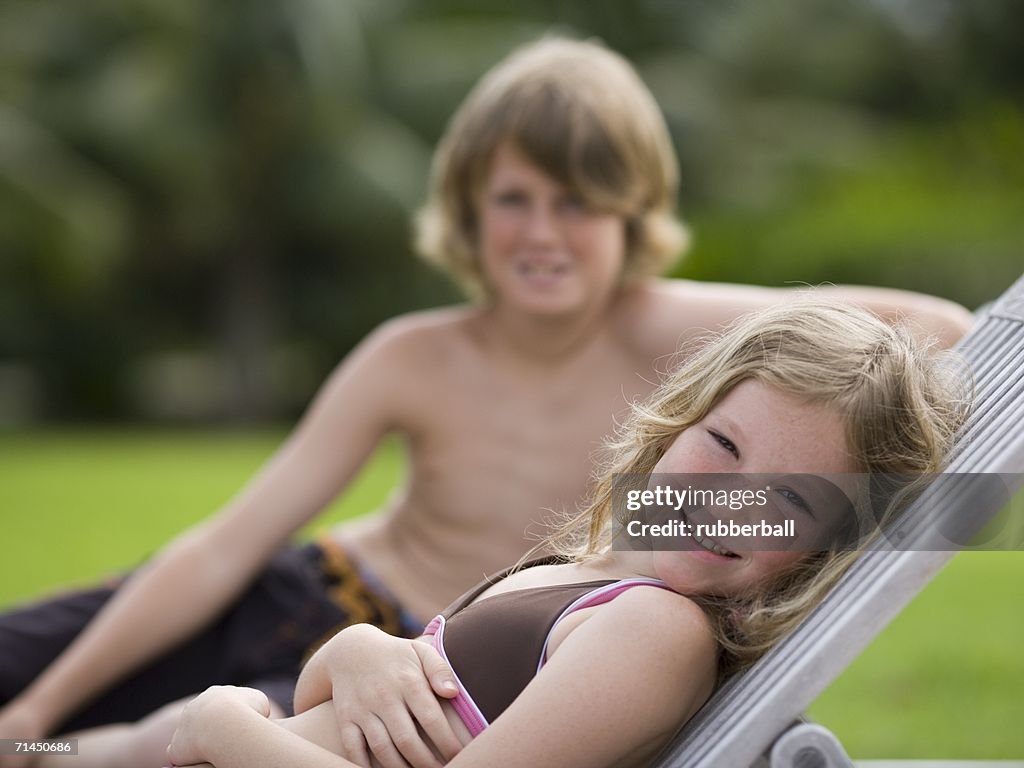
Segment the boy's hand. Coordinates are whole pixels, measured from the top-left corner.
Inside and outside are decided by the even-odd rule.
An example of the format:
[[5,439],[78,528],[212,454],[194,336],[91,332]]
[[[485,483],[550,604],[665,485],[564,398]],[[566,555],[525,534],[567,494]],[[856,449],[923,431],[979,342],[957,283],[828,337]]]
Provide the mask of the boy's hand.
[[[46,738],[47,734],[47,727],[42,718],[38,716],[34,710],[16,698],[0,709],[0,739],[14,739],[26,741],[34,741]],[[0,755],[0,768],[30,768],[38,755],[30,753],[9,755]]]
[[207,745],[211,739],[224,739],[230,713],[241,708],[248,708],[254,710],[264,717],[270,717],[270,702],[265,693],[254,689],[229,686],[213,686],[186,705],[167,751],[168,759],[173,766],[189,766],[206,763],[207,759]]
[[[385,768],[441,768],[434,749],[446,763],[463,748],[441,708],[438,696],[452,698],[458,693],[453,674],[447,664],[431,646],[424,642],[394,637],[367,625],[359,625],[340,632],[319,651],[323,667],[331,679],[332,695],[344,757],[360,766],[369,767],[371,754]],[[433,743],[433,750],[424,737]]]

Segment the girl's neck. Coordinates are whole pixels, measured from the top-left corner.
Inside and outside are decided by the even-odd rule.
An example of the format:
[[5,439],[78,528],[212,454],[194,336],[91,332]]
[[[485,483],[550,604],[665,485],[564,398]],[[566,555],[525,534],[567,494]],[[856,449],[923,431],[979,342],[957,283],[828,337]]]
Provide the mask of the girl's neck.
[[587,560],[574,564],[579,574],[595,580],[604,579],[649,578],[657,578],[652,567],[652,558],[650,552],[639,552],[608,550]]

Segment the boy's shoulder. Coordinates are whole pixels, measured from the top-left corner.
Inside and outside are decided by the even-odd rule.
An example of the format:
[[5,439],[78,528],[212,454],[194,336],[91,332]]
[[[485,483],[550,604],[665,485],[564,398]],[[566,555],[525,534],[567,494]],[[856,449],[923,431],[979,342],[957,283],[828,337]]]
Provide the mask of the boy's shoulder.
[[472,363],[471,322],[474,312],[472,307],[453,307],[409,313],[386,320],[369,333],[336,367],[329,381],[336,383],[329,390],[348,402],[354,398],[364,404],[375,402],[387,413],[391,426],[419,423],[425,414],[431,413],[437,398],[450,391],[458,373]]
[[414,338],[420,340],[431,337],[460,332],[462,327],[476,316],[479,310],[469,305],[456,305],[445,307],[414,311],[395,316],[381,323],[374,332],[398,339]]
[[375,328],[367,338],[366,343],[382,354],[413,360],[426,356],[441,354],[464,342],[477,310],[469,306],[454,306],[443,308],[411,312],[388,319]]

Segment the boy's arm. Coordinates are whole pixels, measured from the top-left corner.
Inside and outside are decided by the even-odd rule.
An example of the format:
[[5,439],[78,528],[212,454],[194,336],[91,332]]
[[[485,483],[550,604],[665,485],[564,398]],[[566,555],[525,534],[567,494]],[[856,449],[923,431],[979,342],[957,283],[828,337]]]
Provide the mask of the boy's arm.
[[974,322],[974,315],[961,305],[946,299],[925,294],[887,288],[860,286],[824,286],[816,289],[816,295],[830,296],[862,306],[888,322],[904,320],[910,323],[912,328],[920,330],[922,336],[935,339],[942,348],[950,348],[969,331]]
[[[293,434],[241,493],[218,514],[176,538],[126,583],[81,635],[32,685],[0,712],[0,739],[31,735],[7,730],[33,723],[38,736],[50,731],[71,712],[118,680],[200,629],[229,604],[291,533],[315,515],[344,487],[393,423],[404,352],[401,332],[386,326],[374,333],[340,365],[321,390]],[[0,758],[0,767],[20,764]]]
[[953,346],[972,326],[974,319],[971,312],[957,303],[939,297],[902,290],[867,286],[829,285],[814,287],[797,285],[779,288],[725,283],[711,283],[683,280],[658,280],[659,290],[665,292],[669,300],[658,305],[662,308],[651,319],[652,325],[677,330],[682,322],[688,327],[716,330],[743,314],[788,301],[803,291],[811,292],[816,298],[829,298],[861,306],[890,322],[900,320],[907,322],[912,330],[923,339],[934,338],[944,349]]
[[602,607],[567,636],[538,675],[505,712],[448,764],[452,768],[500,765],[506,768],[557,765],[563,768],[647,764],[675,732],[697,711],[713,690],[718,652],[706,618],[697,606],[685,598],[663,590],[635,588]]

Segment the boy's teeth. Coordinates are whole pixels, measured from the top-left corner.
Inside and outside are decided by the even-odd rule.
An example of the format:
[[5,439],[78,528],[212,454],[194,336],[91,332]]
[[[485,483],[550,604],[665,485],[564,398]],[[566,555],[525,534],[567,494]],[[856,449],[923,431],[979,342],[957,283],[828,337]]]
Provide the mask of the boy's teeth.
[[565,272],[565,266],[560,264],[556,265],[524,264],[521,269],[523,273],[527,275],[539,274],[561,274]]

